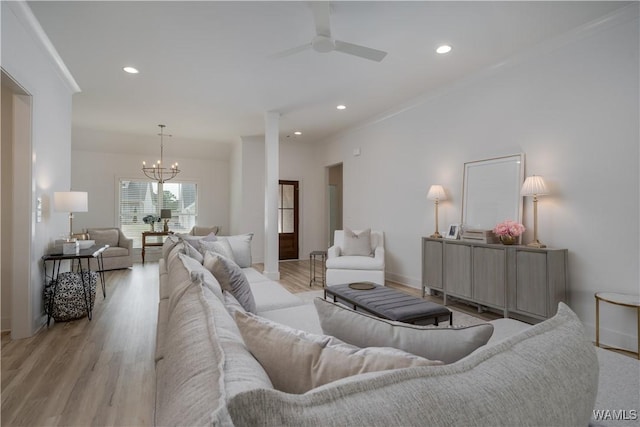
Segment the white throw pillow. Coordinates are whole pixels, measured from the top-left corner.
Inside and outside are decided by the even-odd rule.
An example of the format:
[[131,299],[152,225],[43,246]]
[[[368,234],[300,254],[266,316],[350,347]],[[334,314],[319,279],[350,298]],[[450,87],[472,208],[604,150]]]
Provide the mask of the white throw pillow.
[[185,252],[188,256],[192,258],[201,264],[204,261],[203,254],[195,248],[192,244],[187,241],[184,241]]
[[236,299],[240,302],[244,309],[250,312],[256,312],[256,304],[248,281],[239,266],[232,260],[213,252],[207,251],[204,257],[204,267],[211,271],[220,284],[223,289],[233,294]]
[[184,267],[188,270],[192,280],[200,280],[202,284],[211,290],[213,294],[221,300],[223,299],[222,287],[212,273],[196,260],[184,254],[178,254],[183,263]]
[[342,256],[372,256],[371,237],[371,230],[367,229],[356,233],[345,227],[344,230],[344,241],[342,249]]
[[287,393],[300,394],[322,385],[335,381],[342,378],[363,373],[419,366],[441,365],[442,362],[429,360],[394,349],[386,348],[367,348],[363,349],[343,343],[330,336],[316,335],[291,328],[251,314],[236,311],[235,318],[244,340],[249,350],[264,368],[276,389]]
[[215,241],[199,241],[198,243],[200,251],[203,254],[209,251],[217,253],[225,257],[235,261],[232,249],[229,243],[226,239],[222,239]]
[[382,319],[360,312],[355,311],[338,304],[330,302],[317,297],[314,301],[319,317],[322,329],[325,334],[332,335],[350,344],[361,347],[374,346],[394,347],[432,360],[440,360],[448,364],[463,358],[481,346],[486,344],[493,333],[493,327],[490,323],[468,327],[450,328],[439,328],[428,326],[421,326]]
[[247,233],[247,234],[228,236],[218,236],[218,240],[227,240],[232,250],[234,261],[242,268],[251,267],[252,263],[251,248],[253,233]]

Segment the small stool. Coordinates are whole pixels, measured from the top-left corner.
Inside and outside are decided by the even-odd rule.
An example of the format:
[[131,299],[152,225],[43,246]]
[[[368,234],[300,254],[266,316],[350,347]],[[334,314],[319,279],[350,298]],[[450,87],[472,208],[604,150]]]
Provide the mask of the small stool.
[[[315,282],[320,282],[324,289],[325,285],[325,281],[326,277],[325,268],[327,253],[327,251],[319,250],[314,251],[310,252],[310,282],[309,286],[311,287]],[[322,264],[322,274],[319,279],[316,276],[316,263],[318,256]]]

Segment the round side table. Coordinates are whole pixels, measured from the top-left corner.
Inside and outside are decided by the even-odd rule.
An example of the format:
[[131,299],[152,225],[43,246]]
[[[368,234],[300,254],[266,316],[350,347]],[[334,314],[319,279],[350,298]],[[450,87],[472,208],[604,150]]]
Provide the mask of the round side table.
[[621,306],[635,308],[637,312],[637,325],[638,329],[637,334],[638,347],[637,352],[606,346],[608,348],[625,351],[636,355],[639,360],[640,358],[640,296],[633,294],[627,294],[611,292],[595,292],[596,308],[596,346],[600,348],[599,337],[599,304],[601,300],[611,304]]

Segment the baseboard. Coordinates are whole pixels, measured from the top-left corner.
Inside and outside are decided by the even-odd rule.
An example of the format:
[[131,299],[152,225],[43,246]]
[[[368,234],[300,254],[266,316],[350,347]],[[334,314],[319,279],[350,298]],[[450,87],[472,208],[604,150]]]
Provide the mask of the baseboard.
[[385,275],[385,279],[399,284],[411,287],[418,289],[421,289],[421,281],[416,279],[394,273],[386,272]]
[[[607,328],[600,326],[600,345],[614,347],[634,352],[638,352],[638,337],[633,334],[629,334]],[[587,336],[591,338],[595,344],[595,324],[587,324],[583,323]]]
[[6,332],[11,330],[11,317],[2,317],[0,321],[0,326],[1,332]]

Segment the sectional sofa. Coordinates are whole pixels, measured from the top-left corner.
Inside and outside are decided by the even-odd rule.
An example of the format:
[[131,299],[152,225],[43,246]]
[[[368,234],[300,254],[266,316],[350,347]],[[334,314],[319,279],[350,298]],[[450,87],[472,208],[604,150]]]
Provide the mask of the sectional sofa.
[[[250,296],[228,286],[229,274],[220,276],[218,267],[223,257],[206,252],[194,255],[193,242],[167,239],[159,265],[160,294],[156,356],[156,425],[258,425],[327,426],[364,425],[371,426],[418,425],[439,426],[588,425],[595,402],[598,382],[598,363],[594,349],[585,336],[581,323],[569,308],[561,304],[555,317],[515,334],[497,320],[490,341],[455,362],[445,364],[395,349],[372,347],[360,349],[323,334],[329,322],[319,317],[317,306],[324,314],[323,301],[305,302],[249,266],[245,239],[227,246],[228,257],[238,261],[233,270],[249,282]],[[350,347],[351,354],[387,357],[387,353],[404,361],[396,368],[356,374],[314,385],[300,385],[306,377],[320,371],[333,375],[345,366],[332,366],[313,352],[325,350],[333,345]],[[425,335],[420,343],[428,342],[434,329],[422,328],[411,332]],[[346,309],[327,307],[339,315],[333,321],[355,314]],[[467,334],[449,330],[446,347],[457,339],[452,334]],[[240,300],[253,300],[249,314]],[[442,340],[426,350],[442,350]],[[289,341],[280,341],[283,334]]]

